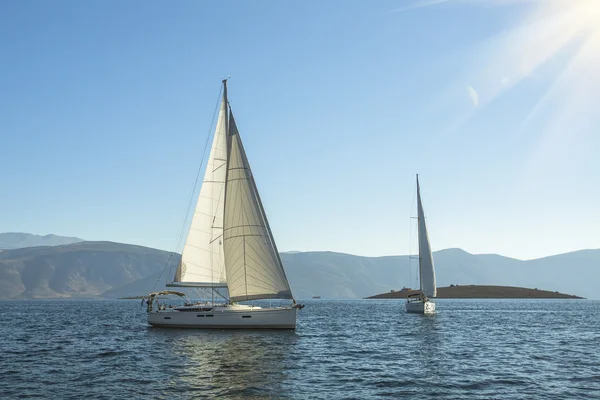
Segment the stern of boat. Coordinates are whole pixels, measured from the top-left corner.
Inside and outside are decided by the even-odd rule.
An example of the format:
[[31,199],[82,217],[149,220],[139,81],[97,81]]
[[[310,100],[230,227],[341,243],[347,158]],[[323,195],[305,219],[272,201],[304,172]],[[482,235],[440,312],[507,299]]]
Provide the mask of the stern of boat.
[[430,314],[435,314],[435,303],[429,300],[413,300],[409,299],[406,303],[406,313]]

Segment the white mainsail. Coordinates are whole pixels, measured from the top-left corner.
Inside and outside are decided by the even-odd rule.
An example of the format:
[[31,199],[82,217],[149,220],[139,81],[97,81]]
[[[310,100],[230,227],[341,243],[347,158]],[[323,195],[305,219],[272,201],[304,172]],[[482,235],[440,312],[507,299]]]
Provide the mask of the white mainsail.
[[225,184],[227,165],[227,149],[226,134],[227,106],[226,93],[224,93],[213,141],[200,193],[182,255],[181,262],[175,274],[174,282],[186,283],[196,286],[226,287],[226,275],[222,241],[225,192]]
[[273,238],[233,116],[230,110],[229,127],[229,144],[224,217],[224,254],[229,295],[231,302],[258,299],[276,298],[283,299],[293,299],[292,294]]
[[423,208],[420,193],[420,188],[417,174],[417,189],[418,223],[419,256],[420,286],[421,290],[426,297],[436,297],[436,281],[433,257],[429,240],[427,230]]

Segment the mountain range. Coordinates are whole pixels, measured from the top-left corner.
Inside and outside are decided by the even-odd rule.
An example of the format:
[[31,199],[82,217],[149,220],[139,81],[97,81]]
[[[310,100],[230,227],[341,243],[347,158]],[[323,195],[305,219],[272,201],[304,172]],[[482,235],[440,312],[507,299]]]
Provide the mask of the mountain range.
[[75,243],[84,241],[85,240],[75,237],[68,237],[51,234],[45,235],[37,235],[28,233],[12,232],[0,233],[0,250],[16,249],[25,247],[46,246],[54,246]]
[[49,298],[72,297],[97,297],[114,288],[143,279],[162,269],[170,256],[178,259],[179,255],[145,247],[109,242],[79,242],[66,245],[22,248],[0,252],[0,298]]
[[[140,246],[109,242],[82,242],[68,244],[7,250],[0,252],[0,299],[91,297],[114,298],[141,295],[164,287],[165,283],[171,280],[179,258],[178,254]],[[600,298],[600,289],[597,284],[600,274],[600,250],[584,250],[527,261],[489,254],[474,255],[459,249],[446,249],[434,253],[438,286],[461,285],[498,285],[536,288],[593,298]],[[331,252],[288,252],[281,255],[295,297],[300,299],[318,296],[325,298],[362,298],[407,287],[416,287],[416,260],[412,260],[412,268],[409,267],[410,257],[404,256],[368,257]]]

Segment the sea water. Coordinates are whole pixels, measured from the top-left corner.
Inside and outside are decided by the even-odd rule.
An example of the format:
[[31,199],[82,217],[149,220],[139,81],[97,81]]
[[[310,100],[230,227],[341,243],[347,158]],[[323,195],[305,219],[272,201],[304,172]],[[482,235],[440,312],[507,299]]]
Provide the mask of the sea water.
[[299,313],[296,331],[236,331],[153,328],[147,325],[145,310],[138,301],[53,300],[49,301],[0,301],[0,398],[107,399],[279,398],[302,399],[434,398],[443,399],[551,399],[600,398],[600,302],[587,300],[437,300],[437,315],[425,316],[405,313],[403,300],[309,300]]

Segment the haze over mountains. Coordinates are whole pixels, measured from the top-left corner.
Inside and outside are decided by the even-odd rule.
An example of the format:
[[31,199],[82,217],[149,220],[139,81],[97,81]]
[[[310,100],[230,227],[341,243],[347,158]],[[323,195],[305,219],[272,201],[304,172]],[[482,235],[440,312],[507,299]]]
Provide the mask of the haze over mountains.
[[[168,260],[175,266],[180,255],[146,247],[108,242],[77,242],[63,245],[14,249],[0,252],[0,298],[7,299],[73,297],[98,297],[113,298],[146,294],[152,290],[164,288],[164,284],[172,279],[173,269],[164,271]],[[584,250],[533,260],[523,261],[497,255],[474,255],[459,249],[447,249],[434,253],[438,286],[447,286],[451,284],[502,285],[544,289],[591,298],[600,298],[600,289],[597,284],[600,273],[600,250]],[[309,298],[316,295],[326,298],[360,298],[415,285],[416,263],[413,259],[412,275],[409,273],[409,256],[366,257],[330,252],[288,252],[281,255],[296,298]]]

